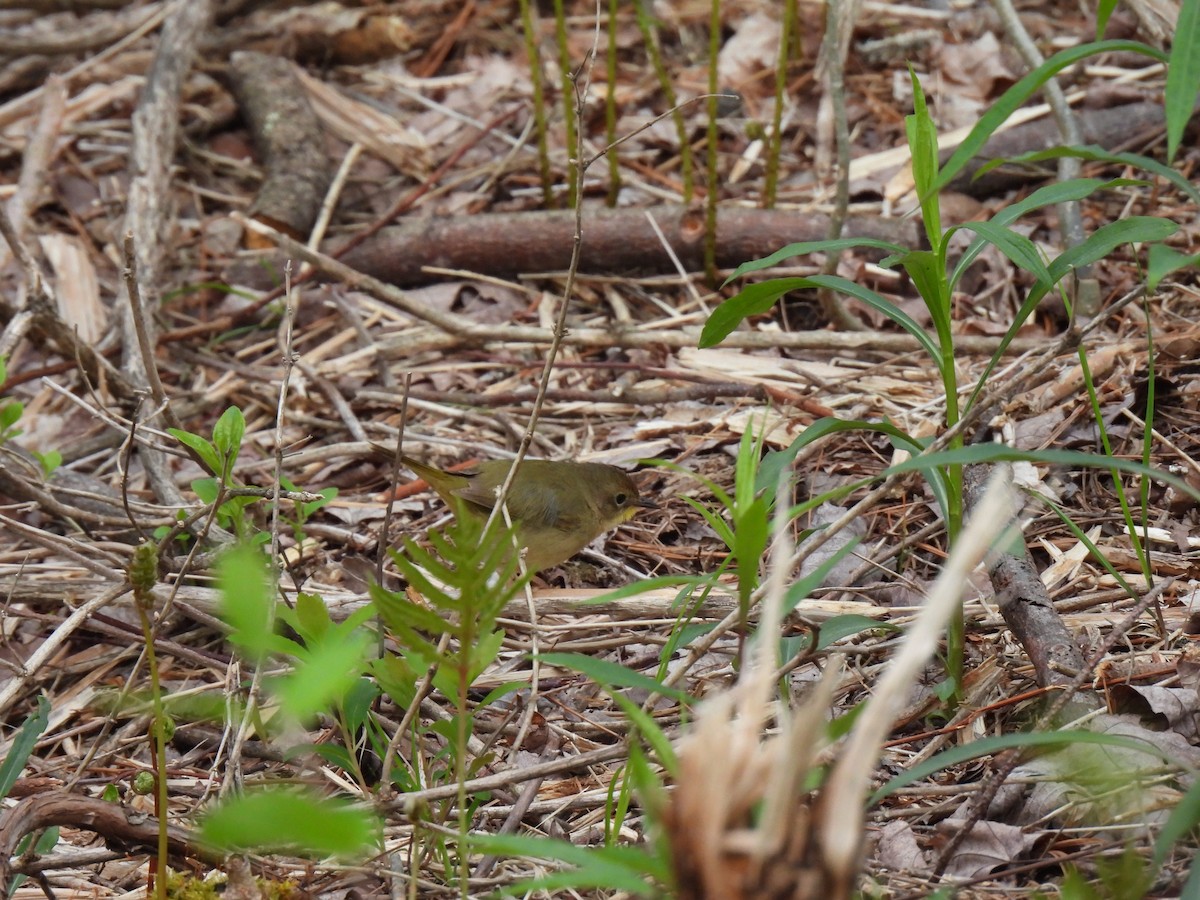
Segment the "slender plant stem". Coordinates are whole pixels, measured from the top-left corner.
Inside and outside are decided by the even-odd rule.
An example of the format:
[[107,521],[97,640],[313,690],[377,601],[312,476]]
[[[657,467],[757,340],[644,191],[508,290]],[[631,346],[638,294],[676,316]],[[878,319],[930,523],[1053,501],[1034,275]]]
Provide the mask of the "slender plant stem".
[[782,128],[783,108],[787,98],[786,92],[788,63],[791,55],[793,33],[796,16],[796,0],[784,0],[774,91],[774,105],[765,172],[762,204],[763,208],[774,208],[777,194],[778,178],[782,148]]
[[547,208],[553,207],[553,182],[548,147],[548,132],[545,111],[545,89],[536,27],[531,0],[519,0],[519,7],[526,51],[529,63],[532,91],[533,113],[536,128],[539,168],[543,194],[543,202]]
[[[467,805],[467,747],[468,735],[467,696],[470,678],[470,658],[473,642],[463,633],[458,650],[459,668],[457,675],[458,687],[456,700],[457,714],[456,730],[455,777],[458,787],[457,791],[459,846],[458,858],[460,874],[460,895],[463,900],[468,900],[470,871],[467,843],[470,821]],[[464,610],[461,624],[466,629],[474,619],[471,610]]]
[[[841,0],[827,0],[823,73],[834,120],[836,163],[835,198],[827,234],[829,240],[841,239],[848,208],[849,190],[850,142],[844,84],[844,70],[845,54],[841,52],[838,36],[842,30],[841,16],[853,14]],[[848,331],[866,331],[866,326],[860,318],[849,310],[839,296],[827,287],[818,290],[818,299],[825,314],[838,328]],[[822,275],[835,275],[841,253],[828,252],[822,267]]]
[[707,102],[706,157],[706,176],[704,263],[705,273],[710,282],[716,283],[717,202],[719,195],[718,169],[719,165],[718,92],[718,61],[721,31],[720,0],[711,0],[710,11],[708,57],[708,91],[710,95]]
[[680,175],[682,183],[682,199],[685,204],[692,202],[694,194],[694,161],[686,124],[678,104],[673,82],[664,62],[661,51],[659,33],[645,0],[634,0],[634,8],[639,29],[642,33],[650,63],[654,71],[675,125],[678,139],[680,158]]
[[[582,124],[577,114],[575,100],[576,81],[570,56],[564,6],[564,0],[554,0],[555,30],[561,73],[562,100],[566,146],[573,149],[577,147],[577,134],[581,132]],[[568,165],[568,202],[578,204],[581,198],[576,197],[580,177],[576,165]]]
[[608,148],[607,154],[609,166],[609,187],[605,203],[610,207],[615,207],[620,193],[621,179],[619,157],[615,145],[617,136],[616,132],[617,116],[616,94],[617,76],[617,31],[619,0],[609,0],[607,15],[606,77],[607,85],[605,100],[605,131]]

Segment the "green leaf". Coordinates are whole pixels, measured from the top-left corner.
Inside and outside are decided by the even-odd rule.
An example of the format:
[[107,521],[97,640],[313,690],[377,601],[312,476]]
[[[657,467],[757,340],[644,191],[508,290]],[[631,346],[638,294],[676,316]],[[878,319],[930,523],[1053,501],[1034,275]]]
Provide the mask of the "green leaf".
[[307,723],[316,715],[327,710],[353,687],[366,664],[367,655],[371,642],[368,635],[362,632],[346,634],[332,631],[325,639],[307,648],[307,652],[291,672],[273,679],[270,683],[283,712],[296,722]]
[[849,734],[866,709],[866,701],[861,701],[853,706],[845,713],[835,716],[826,724],[825,731],[827,740],[831,743],[835,742]]
[[448,630],[449,624],[439,613],[411,601],[403,592],[386,590],[372,583],[369,587],[369,593],[385,624],[394,632],[423,631],[435,635],[439,635]]
[[488,692],[477,704],[477,709],[483,709],[494,703],[498,700],[512,693],[518,693],[529,686],[527,681],[518,680],[499,685]]
[[[1109,189],[1131,183],[1129,179],[1117,179],[1106,181],[1099,179],[1072,179],[1065,182],[1056,182],[1038,189],[1026,198],[1003,209],[990,220],[993,225],[1002,226],[1012,223],[1026,213],[1046,206],[1083,199],[1102,189]],[[976,237],[958,262],[949,283],[954,286],[988,243],[983,237]]]
[[[920,453],[925,449],[925,445],[888,421],[874,421],[841,419],[826,417],[813,423],[782,453],[792,453],[793,448],[800,449],[818,438],[831,434],[846,432],[863,431],[878,433],[886,436],[898,447],[914,454]],[[815,432],[815,437],[809,438],[809,432]]]
[[842,239],[792,243],[764,258],[740,264],[722,285],[726,286],[738,278],[750,273],[770,268],[797,256],[819,253],[831,253],[854,248],[871,248],[883,250],[896,254],[903,254],[908,249],[903,246],[876,239],[855,237]]
[[[894,446],[915,455],[922,453],[926,446],[888,422],[870,422],[859,420],[841,420],[827,417],[812,424],[785,450],[780,452],[787,458],[794,458],[795,451],[820,437],[845,431],[863,431],[876,432],[887,436]],[[865,478],[853,483],[849,483],[807,500],[789,510],[788,518],[794,518],[827,501],[838,499],[877,479]],[[943,474],[932,467],[925,470],[927,482],[942,510],[949,509],[948,491]]]
[[473,683],[479,676],[498,656],[506,635],[502,629],[497,629],[476,639],[469,649],[470,655],[468,674],[468,682]]
[[374,681],[365,677],[359,677],[356,682],[345,694],[342,705],[342,712],[348,729],[353,733],[357,733],[367,720],[372,706],[381,694],[381,687]]
[[664,862],[655,858],[643,848],[621,845],[597,847],[579,846],[563,840],[501,834],[473,835],[469,837],[472,847],[481,853],[517,857],[548,859],[576,866],[574,870],[555,873],[518,885],[506,886],[505,891],[509,896],[522,896],[535,890],[556,890],[560,888],[603,888],[614,891],[624,891],[637,896],[652,896],[660,893],[647,879],[652,878],[660,883],[666,883],[669,875]]
[[6,797],[19,777],[38,739],[48,726],[51,706],[44,694],[38,694],[36,711],[27,717],[14,735],[8,752],[0,766],[0,798]]
[[[61,832],[57,825],[46,829],[40,833],[31,853],[30,848],[31,840],[35,833],[26,834],[17,844],[15,856],[23,856],[29,854],[35,857],[48,855],[58,844]],[[16,897],[18,889],[28,878],[23,874],[15,873],[7,886],[6,897]],[[107,786],[115,791],[115,785]],[[109,799],[107,793],[107,787],[105,799]]]
[[732,552],[737,563],[739,594],[743,609],[748,608],[752,593],[758,582],[758,572],[769,538],[770,529],[767,497],[758,497],[746,508],[735,510],[736,520],[734,526]]
[[760,486],[756,479],[757,466],[761,457],[762,442],[761,437],[765,432],[765,423],[760,424],[752,418],[747,428],[742,432],[734,468],[734,502],[732,511],[736,519],[740,512],[748,509],[756,497],[765,491],[774,492],[776,484]]
[[[296,596],[294,614],[289,616],[289,623],[305,641],[310,643],[318,641],[331,629],[333,623],[324,601],[317,595],[306,592],[301,592]],[[281,616],[287,614],[281,609]]]
[[[630,748],[629,757],[627,765],[628,779],[641,802],[641,806],[650,822],[662,822],[669,799],[662,775],[650,765],[646,755],[639,744],[633,743]],[[652,851],[657,859],[670,859],[669,837],[663,828],[652,828],[649,835]],[[673,771],[671,778],[678,780],[677,771]]]
[[975,232],[995,246],[1016,265],[1034,275],[1036,279],[1048,289],[1052,283],[1050,274],[1035,245],[1025,236],[992,222],[974,222],[964,224],[961,228]]
[[5,403],[0,407],[0,432],[6,431],[18,422],[23,414],[24,408],[24,404],[19,401],[12,400]]
[[[1164,240],[1178,230],[1178,226],[1167,220],[1154,217],[1130,217],[1101,227],[1082,243],[1067,250],[1048,264],[1048,271],[1055,284],[1073,270],[1101,259],[1123,244],[1135,242],[1156,242]],[[1049,291],[1046,285],[1038,282],[1029,292],[977,382],[964,408],[969,409],[975,402],[1004,353],[1018,331]]]
[[564,667],[580,673],[599,684],[612,687],[641,689],[654,694],[670,698],[682,703],[690,703],[690,696],[685,692],[665,685],[654,679],[616,663],[581,654],[569,653],[541,653],[538,657],[542,664]]
[[812,571],[808,573],[802,578],[790,585],[784,597],[783,608],[785,614],[789,614],[818,588],[837,564],[857,547],[861,539],[856,537],[847,541]]
[[220,459],[214,446],[204,438],[190,432],[174,428],[168,428],[167,432],[193,451],[203,462],[211,474],[216,475],[220,473],[221,469]]
[[924,329],[894,304],[878,293],[841,277],[819,275],[817,276],[776,279],[745,286],[738,294],[719,305],[710,316],[702,331],[699,347],[703,348],[715,346],[731,333],[746,317],[764,313],[769,310],[779,298],[793,290],[827,288],[860,300],[889,318],[918,340],[933,359],[941,358],[936,344]]
[[922,211],[924,227],[931,247],[940,249],[944,241],[940,221],[939,188],[935,186],[938,169],[937,130],[928,112],[922,87],[915,71],[910,64],[909,71],[914,99],[914,113],[905,118],[907,136],[911,154],[914,183]]
[[213,442],[219,452],[231,468],[233,462],[237,457],[245,431],[245,418],[239,407],[231,406],[224,411],[213,428]]
[[[1193,780],[1189,789],[1175,806],[1155,840],[1153,861],[1154,871],[1158,871],[1176,844],[1193,832],[1200,819],[1200,781]],[[1195,860],[1189,882],[1195,880],[1197,872]],[[1194,897],[1198,895],[1194,892],[1185,892],[1179,896]]]
[[[945,273],[945,263],[941,254],[925,250],[916,250],[908,253],[898,260],[913,281],[938,331],[949,336],[952,323],[952,310],[948,283]],[[937,365],[938,371],[942,375],[942,356],[939,345],[930,341],[931,348],[937,348],[936,352],[931,352],[931,361]]]
[[670,739],[650,714],[627,697],[610,689],[609,693],[615,703],[621,707],[629,721],[637,730],[654,752],[656,758],[670,777],[675,777],[678,772],[678,760]]
[[1193,0],[1181,0],[1168,65],[1164,101],[1167,124],[1168,148],[1167,156],[1168,162],[1173,161],[1185,129],[1192,116],[1195,102],[1200,86],[1200,4]]
[[220,593],[219,616],[231,629],[230,641],[240,647],[251,661],[259,663],[275,644],[273,629],[274,609],[273,580],[269,577],[265,559],[261,553],[245,545],[238,545],[222,554],[217,562],[217,582]]
[[32,451],[33,455],[38,462],[42,470],[44,477],[49,478],[58,467],[62,464],[63,458],[61,453],[55,450],[52,450],[44,452]]
[[1155,291],[1163,279],[1174,272],[1200,264],[1200,254],[1190,255],[1183,254],[1164,244],[1156,243],[1149,246],[1147,269],[1147,286],[1150,291]]
[[[1065,157],[1132,167],[1157,175],[1168,181],[1199,204],[1200,192],[1182,173],[1150,157],[1130,152],[1113,152],[1096,145],[1060,146],[1032,152],[1005,159],[990,160],[976,171],[973,177],[978,178],[1000,165],[1038,162],[1046,160],[1060,159]],[[1129,186],[1144,186],[1148,182],[1138,179],[1115,179]]]
[[1088,744],[1127,749],[1148,754],[1170,762],[1170,757],[1152,743],[1120,735],[1106,734],[1083,730],[1062,730],[1050,732],[1007,734],[984,738],[940,753],[905,770],[878,789],[867,801],[867,806],[873,806],[903,787],[916,782],[946,768],[1012,748],[1057,748]]
[[746,286],[734,296],[724,301],[714,309],[703,327],[698,345],[702,349],[715,346],[723,340],[748,317],[763,314],[770,310],[778,299],[791,290],[803,285],[792,285],[783,283],[793,279],[780,279]]
[[816,651],[827,649],[841,639],[865,632],[877,630],[897,633],[903,629],[885,620],[873,619],[869,617],[856,614],[846,614],[833,617],[819,625]]
[[212,477],[197,478],[190,483],[193,491],[201,502],[208,504],[214,503],[220,495],[219,483],[217,479]]
[[337,799],[322,797],[309,791],[271,788],[251,792],[225,800],[204,817],[199,832],[203,842],[222,851],[242,850],[263,853],[285,852],[317,857],[334,856],[350,859],[362,858],[378,844],[381,831],[378,819],[367,810]]
[[[166,695],[163,699],[165,710],[174,721],[223,723],[231,718],[235,720],[242,714],[244,707],[240,700],[218,691],[213,690],[194,693],[184,692]],[[147,711],[153,707],[153,701],[150,696],[134,695]]]
[[1097,4],[1097,15],[1096,36],[1098,40],[1102,39],[1109,19],[1120,1],[1121,0],[1100,0]]
[[303,744],[288,748],[284,755],[285,760],[302,759],[303,755],[310,753],[317,755],[326,762],[347,772],[352,772],[356,770],[355,760],[347,748],[339,744],[324,744]]
[[1120,40],[1107,40],[1076,46],[1061,51],[1027,74],[1005,92],[979,120],[943,167],[931,190],[939,191],[946,186],[979,151],[1001,125],[1036,91],[1048,80],[1063,69],[1093,55],[1114,52],[1131,52],[1165,61],[1165,54],[1139,42]]
[[335,487],[326,487],[318,492],[322,499],[300,504],[301,516],[306,520],[316,512],[325,507],[338,496],[338,489]]
[[[1188,877],[1182,888],[1180,897],[1187,898],[1194,898],[1200,896],[1200,861],[1197,857],[1193,856],[1193,860],[1188,871]],[[1073,900],[1073,898],[1064,898],[1064,900]]]
[[1022,461],[1045,465],[1057,465],[1109,470],[1113,469],[1153,479],[1169,485],[1200,502],[1200,491],[1178,477],[1135,460],[1079,451],[1047,449],[1035,451],[1024,451],[1000,444],[990,443],[926,454],[895,464],[887,469],[887,473],[898,473],[957,465],[970,465],[978,463]]
[[[1174,234],[1180,226],[1169,220],[1157,217],[1133,216],[1110,223],[1099,228],[1080,244],[1066,250],[1049,264],[1049,273],[1055,283],[1073,270],[1090,264],[1107,256],[1120,246],[1131,243],[1146,243],[1162,241]],[[1038,291],[1035,287],[1030,296]]]
[[[825,417],[814,422],[803,430],[786,449],[778,451],[772,451],[765,455],[759,467],[759,487],[765,490],[768,486],[777,484],[780,470],[792,466],[799,451],[821,438],[853,427],[853,422],[830,417]],[[860,422],[861,426],[869,423]]]
[[735,540],[732,528],[721,518],[719,513],[709,508],[693,498],[685,496],[681,498],[704,518],[708,525],[727,547],[732,548]]
[[398,707],[405,708],[413,701],[420,676],[403,656],[388,655],[373,661],[370,666],[371,673],[385,692]]
[[[1075,521],[1067,511],[1045,495],[1037,492],[1031,492],[1057,516],[1063,524],[1089,553],[1093,562],[1097,562],[1130,597],[1137,597],[1139,593],[1126,579],[1104,552]],[[1019,555],[1024,552],[1024,536],[1014,533],[1012,555]]]

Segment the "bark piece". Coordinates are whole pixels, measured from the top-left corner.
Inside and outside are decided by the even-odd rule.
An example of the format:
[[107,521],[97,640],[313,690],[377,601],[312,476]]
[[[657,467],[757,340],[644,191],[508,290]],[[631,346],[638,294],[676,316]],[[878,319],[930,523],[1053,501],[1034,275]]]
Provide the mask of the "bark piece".
[[316,219],[332,178],[331,164],[324,148],[324,137],[320,124],[304,89],[295,77],[293,65],[283,58],[254,52],[237,52],[231,57],[232,86],[263,162],[267,174],[250,211],[258,219],[301,240],[305,239]]
[[[1058,614],[1023,544],[1016,548],[1009,546],[990,561],[988,571],[1002,616],[1034,665],[1036,680],[1039,686],[1068,685],[1085,664],[1082,652]],[[965,468],[963,477],[964,493],[969,507],[974,507],[983,494],[990,466],[976,465]]]

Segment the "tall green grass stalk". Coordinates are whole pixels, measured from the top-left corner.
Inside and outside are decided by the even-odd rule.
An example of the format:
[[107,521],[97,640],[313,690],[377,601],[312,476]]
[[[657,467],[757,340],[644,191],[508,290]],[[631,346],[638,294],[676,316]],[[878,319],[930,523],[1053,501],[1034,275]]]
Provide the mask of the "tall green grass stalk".
[[621,182],[620,162],[616,145],[617,137],[617,114],[616,91],[618,68],[617,49],[619,0],[609,0],[607,13],[606,30],[607,45],[606,50],[606,74],[607,88],[605,98],[605,127],[606,141],[608,146],[607,157],[609,172],[609,186],[605,203],[610,207],[615,207],[620,194]]
[[[582,124],[577,118],[575,105],[576,95],[574,67],[570,56],[565,13],[563,0],[554,0],[555,36],[559,59],[560,78],[566,147],[573,153],[577,145],[577,133]],[[567,165],[568,181],[567,204],[572,207],[578,202],[577,197],[580,176],[576,165]]]
[[[680,163],[680,176],[682,183],[682,199],[684,204],[690,204],[694,195],[694,161],[686,123],[682,110],[678,105],[676,93],[662,56],[659,32],[645,0],[632,0],[638,25],[641,31],[650,63],[658,81],[668,108],[672,110],[672,120],[675,126],[679,145]],[[609,137],[611,142],[616,137]]]
[[143,633],[151,695],[151,731],[150,735],[151,759],[155,777],[154,804],[158,826],[156,864],[151,870],[154,895],[159,900],[165,900],[168,875],[169,850],[168,845],[168,805],[166,759],[166,748],[169,726],[162,695],[161,681],[157,658],[154,621],[151,617],[154,610],[153,588],[158,583],[158,548],[154,543],[144,542],[137,547],[129,567],[128,577],[133,590],[135,605]]
[[782,19],[779,48],[776,66],[774,89],[774,105],[771,130],[769,134],[764,178],[762,206],[767,209],[773,208],[776,200],[782,143],[782,127],[783,109],[787,99],[787,87],[788,65],[791,57],[793,36],[797,18],[796,12],[797,0],[784,0],[782,7]]
[[554,207],[553,177],[548,148],[548,126],[546,117],[545,90],[537,28],[532,0],[518,0],[524,41],[529,64],[533,99],[533,112],[537,142],[538,158],[544,205],[548,208]]
[[706,276],[712,282],[716,282],[717,209],[720,191],[719,168],[719,134],[718,65],[721,37],[720,0],[710,0],[708,59],[708,96],[706,104],[707,119],[706,134],[706,175],[704,265]]

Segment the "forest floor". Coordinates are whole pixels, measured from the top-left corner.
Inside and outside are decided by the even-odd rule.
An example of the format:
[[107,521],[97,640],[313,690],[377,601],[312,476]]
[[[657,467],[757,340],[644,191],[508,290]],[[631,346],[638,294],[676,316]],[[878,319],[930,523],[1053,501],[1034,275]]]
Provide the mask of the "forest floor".
[[[987,391],[964,436],[1028,452],[1008,476],[1023,492],[1022,539],[1045,596],[1019,599],[1052,610],[1087,665],[1070,671],[1041,632],[1016,634],[985,566],[959,584],[966,670],[957,696],[946,691],[947,644],[933,642],[862,773],[871,791],[904,772],[914,777],[868,807],[804,779],[835,766],[850,713],[875,693],[951,552],[941,494],[921,470],[877,484],[914,446],[877,427],[841,427],[806,443],[814,422],[887,423],[916,442],[947,431],[946,383],[924,346],[878,307],[844,296],[837,307],[800,287],[703,350],[699,333],[721,302],[763,276],[816,277],[826,256],[808,253],[723,285],[734,268],[795,242],[824,240],[837,204],[834,131],[821,107],[822,6],[801,2],[786,68],[776,182],[769,175],[783,3],[721,2],[718,117],[710,128],[708,91],[709,5],[621,3],[613,33],[590,3],[568,3],[559,42],[549,3],[533,27],[543,75],[544,154],[520,8],[500,0],[291,7],[188,1],[46,13],[0,10],[0,189],[16,240],[1,243],[0,582],[5,597],[0,702],[10,763],[27,718],[41,730],[23,768],[0,779],[15,806],[0,816],[0,858],[26,834],[52,828],[39,853],[13,859],[21,896],[120,896],[146,887],[156,806],[132,784],[154,765],[146,643],[127,573],[137,546],[192,518],[161,546],[152,613],[157,676],[176,725],[165,755],[168,819],[182,828],[172,866],[202,875],[211,868],[191,828],[237,785],[296,784],[363,802],[382,829],[365,855],[300,857],[284,823],[252,846],[250,869],[307,896],[488,896],[572,863],[586,871],[534,889],[543,895],[628,896],[627,878],[686,897],[839,895],[850,883],[874,896],[921,897],[952,881],[964,896],[1025,896],[1086,877],[1100,896],[1179,896],[1195,843],[1155,845],[1198,765],[1194,603],[1200,432],[1200,293],[1189,269],[1145,292],[1146,247],[1125,242],[1041,300],[990,367],[1036,279],[988,246],[955,285],[948,311],[962,406],[980,378]],[[218,548],[239,536],[275,549],[283,601],[317,596],[337,623],[366,607],[374,581],[417,606],[426,601],[380,547],[445,524],[445,505],[372,446],[395,447],[443,468],[514,454],[526,431],[565,294],[565,334],[544,385],[529,456],[619,465],[656,504],[535,581],[500,612],[495,649],[463,698],[418,666],[419,652],[391,633],[369,653],[404,662],[358,661],[341,695],[286,728],[270,724],[278,700],[219,618]],[[946,152],[1027,69],[990,5],[868,2],[846,33],[845,102],[851,159],[847,235],[918,249],[926,243],[906,151],[914,67]],[[1117,49],[1069,68],[1059,77],[1092,145],[1164,161],[1161,64]],[[1111,161],[1084,161],[1081,176],[1113,182],[1079,202],[1084,234],[1142,215],[1176,223],[1167,245],[1197,253],[1197,202],[1170,180]],[[738,605],[774,574],[786,591],[774,695],[736,737],[710,730],[758,641],[762,610]],[[942,228],[989,220],[1056,179],[1053,160],[955,180],[941,191]],[[784,504],[830,495],[782,529],[788,553],[818,527],[825,545],[796,559],[755,545],[754,462],[788,459]],[[1004,772],[1003,738],[1067,724],[1038,717],[1070,688],[1072,727],[1148,741],[1160,754],[1075,742]],[[875,247],[845,249],[832,273],[874,292],[932,334],[936,326],[912,279]],[[249,489],[213,515],[214,484],[168,426],[208,439],[231,406],[246,421],[230,449],[229,486]],[[1043,0],[1020,14],[1043,55],[1095,38],[1096,22],[1077,5]],[[1052,113],[1034,96],[989,157],[1061,144]],[[470,831],[546,837],[546,853],[458,851],[463,796]],[[1064,252],[1059,208],[1044,204],[1009,226],[1051,260]],[[575,71],[586,173],[573,166],[560,48]],[[626,845],[667,866],[586,862],[548,839],[601,850]],[[1121,6],[1105,35],[1162,46],[1162,34]],[[1103,454],[1148,464],[1173,482],[1052,453]],[[788,799],[777,846],[764,835],[773,791]],[[718,235],[705,260],[705,204],[715,190]],[[1006,787],[984,811],[969,809],[998,770]],[[1188,139],[1173,168],[1190,179],[1200,155]],[[251,689],[267,714],[234,716]],[[837,831],[852,845],[840,862],[824,835]],[[952,264],[973,236],[963,230],[950,245]],[[454,729],[464,698],[472,733]],[[770,777],[789,758],[793,782]],[[459,795],[454,760],[471,779]],[[259,668],[283,679],[276,657]]]

